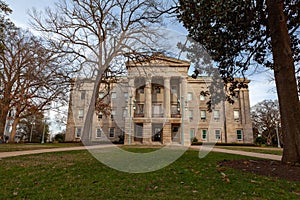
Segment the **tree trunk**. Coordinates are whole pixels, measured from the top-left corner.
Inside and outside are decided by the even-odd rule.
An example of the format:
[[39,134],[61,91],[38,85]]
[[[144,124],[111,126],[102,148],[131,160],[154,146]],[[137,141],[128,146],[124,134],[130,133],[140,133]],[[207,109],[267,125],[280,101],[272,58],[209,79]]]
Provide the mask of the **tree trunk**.
[[18,122],[19,124],[19,118],[18,118],[14,120],[12,124],[12,130],[10,135],[9,140],[10,143],[14,143],[15,142],[15,138]]
[[4,138],[5,128],[6,123],[7,119],[7,117],[9,110],[8,108],[9,102],[7,104],[7,101],[3,101],[3,105],[1,102],[0,106],[1,105],[0,109],[3,109],[0,112],[0,137],[1,135],[3,139]]
[[3,139],[4,137],[5,127],[7,115],[7,111],[5,114],[5,112],[1,112],[0,117],[0,135]]
[[92,130],[93,118],[95,113],[95,109],[96,97],[99,91],[101,80],[101,75],[97,75],[97,77],[94,84],[94,87],[88,110],[86,114],[84,123],[83,132],[81,139],[84,145],[91,145],[92,134]]
[[283,0],[267,0],[267,5],[268,19],[270,31],[274,66],[274,73],[276,84],[280,108],[281,120],[283,135],[283,142],[284,147],[282,161],[291,164],[300,163],[300,118],[299,101],[297,89],[297,85],[295,75],[295,68],[293,58],[293,53],[291,49],[291,44],[288,32],[286,18],[283,12]]

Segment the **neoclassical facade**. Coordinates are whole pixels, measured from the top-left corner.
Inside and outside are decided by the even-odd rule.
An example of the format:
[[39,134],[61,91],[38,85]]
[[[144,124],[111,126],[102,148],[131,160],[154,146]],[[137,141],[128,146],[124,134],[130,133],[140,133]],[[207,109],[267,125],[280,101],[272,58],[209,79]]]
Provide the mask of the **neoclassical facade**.
[[[235,103],[231,104],[223,101],[217,102],[212,106],[212,110],[208,111],[207,103],[210,97],[207,92],[212,84],[214,84],[214,79],[207,77],[199,77],[195,79],[188,76],[189,62],[163,56],[156,56],[149,61],[134,63],[136,62],[126,62],[128,76],[121,78],[119,82],[112,85],[112,89],[106,97],[105,87],[101,87],[99,94],[100,98],[104,98],[111,108],[111,113],[107,116],[100,112],[97,116],[96,113],[92,121],[92,131],[89,136],[92,142],[117,141],[124,135],[124,144],[153,144],[157,145],[161,144],[165,145],[173,143],[189,146],[191,141],[196,139],[203,142],[236,143],[253,143],[252,125],[250,115],[249,91],[246,88],[236,91]],[[80,80],[80,84],[74,84],[70,97],[68,121],[66,135],[66,141],[80,141],[82,134],[85,117],[93,90],[94,84],[93,80]]]

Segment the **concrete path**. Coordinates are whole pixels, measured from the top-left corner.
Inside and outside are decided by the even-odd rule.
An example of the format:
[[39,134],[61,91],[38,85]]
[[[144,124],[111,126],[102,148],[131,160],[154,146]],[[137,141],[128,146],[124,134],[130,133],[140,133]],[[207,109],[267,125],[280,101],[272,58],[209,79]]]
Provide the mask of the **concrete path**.
[[103,148],[115,146],[116,145],[96,145],[98,146],[93,146],[85,147],[87,146],[74,147],[56,148],[47,149],[31,150],[21,151],[5,152],[1,152],[0,155],[0,160],[1,158],[12,157],[24,155],[40,154],[43,153],[57,152],[70,151],[81,150],[90,149]]
[[[0,155],[0,159],[2,158],[18,156],[45,153],[54,152],[73,151],[78,150],[93,149],[111,147],[116,145],[98,145],[96,146],[87,146],[89,147],[84,146],[76,147],[56,148],[47,149],[31,150],[21,151],[5,152],[1,152]],[[258,153],[242,151],[234,150],[223,149],[219,147],[218,148],[199,146],[191,146],[190,149],[205,151],[221,152],[222,153],[234,154],[260,158],[267,159],[278,160],[280,161],[282,156],[277,155],[267,154]]]
[[214,152],[219,152],[223,153],[234,154],[246,156],[260,158],[267,159],[276,160],[280,161],[282,157],[283,156],[278,155],[270,154],[257,153],[244,151],[235,150],[223,149],[219,147],[217,148],[212,148],[212,149],[208,147],[209,148],[206,148],[202,146],[193,146],[190,148],[200,150],[200,148],[202,148],[201,151],[210,151],[210,150]]

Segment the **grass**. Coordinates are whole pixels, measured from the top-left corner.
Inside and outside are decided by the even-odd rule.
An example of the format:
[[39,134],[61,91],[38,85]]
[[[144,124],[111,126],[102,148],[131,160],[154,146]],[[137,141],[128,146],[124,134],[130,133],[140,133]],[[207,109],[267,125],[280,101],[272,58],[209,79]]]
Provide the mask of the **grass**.
[[[180,159],[168,166],[160,170],[154,172],[139,174],[133,174],[120,172],[109,168],[98,161],[91,154],[86,151],[70,151],[26,156],[10,158],[6,158],[0,161],[0,176],[1,194],[0,199],[299,199],[300,195],[300,182],[291,182],[284,180],[279,180],[218,166],[217,162],[224,159],[249,159],[249,157],[211,152],[210,154],[203,159],[198,159],[198,151],[187,151]],[[130,149],[130,151],[139,152],[148,152],[153,149]]]
[[42,144],[38,143],[21,143],[19,144],[0,144],[0,152],[5,152],[18,151],[33,150],[50,148],[54,148],[69,147],[80,146],[80,144],[78,143],[46,143]]
[[233,146],[215,146],[215,148],[219,148],[233,150],[243,151],[259,153],[270,154],[278,155],[282,155],[283,151],[284,150],[280,148],[268,147],[249,147]]

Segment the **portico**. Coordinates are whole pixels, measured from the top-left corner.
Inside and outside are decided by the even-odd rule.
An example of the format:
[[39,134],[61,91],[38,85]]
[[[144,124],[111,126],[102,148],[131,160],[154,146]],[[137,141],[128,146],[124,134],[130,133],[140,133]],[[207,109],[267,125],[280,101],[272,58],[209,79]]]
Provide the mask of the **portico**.
[[[180,135],[182,120],[182,109],[180,105],[181,97],[187,97],[187,84],[186,76],[182,76],[181,72],[188,70],[190,64],[187,62],[164,57],[156,57],[158,58],[150,63],[138,63],[128,62],[127,66],[129,78],[129,84],[128,93],[131,94],[132,100],[131,105],[133,106],[127,105],[131,110],[132,116],[127,118],[126,129],[128,134],[125,133],[125,144],[160,144],[181,143],[183,138],[181,134]],[[139,70],[142,66],[143,70]]]

